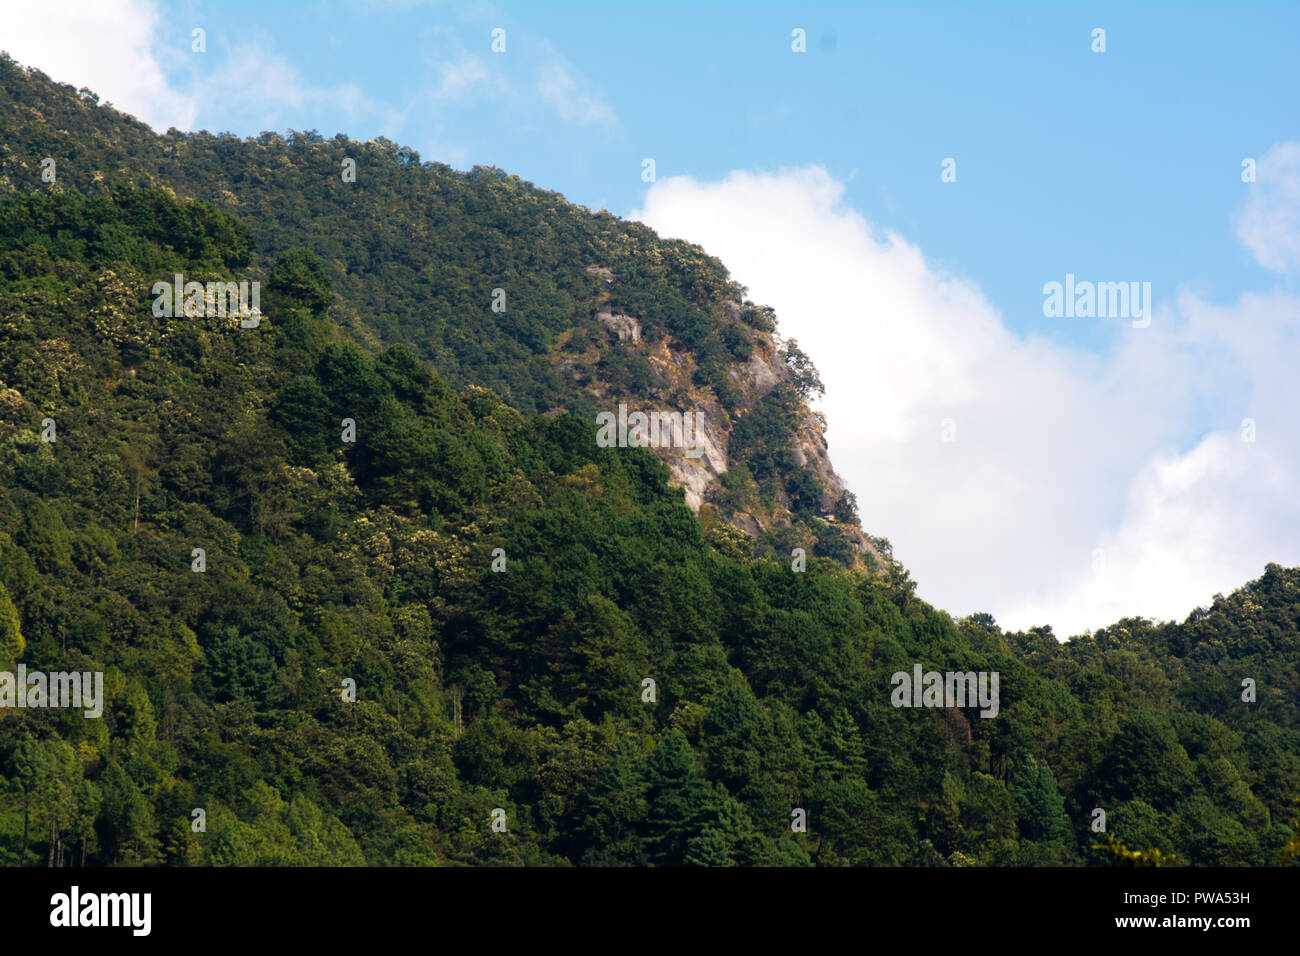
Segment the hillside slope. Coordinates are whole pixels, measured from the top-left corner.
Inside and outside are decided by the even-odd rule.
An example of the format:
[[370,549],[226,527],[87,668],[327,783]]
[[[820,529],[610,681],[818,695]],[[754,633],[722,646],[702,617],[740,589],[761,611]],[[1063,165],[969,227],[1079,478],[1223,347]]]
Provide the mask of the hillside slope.
[[[592,283],[591,302],[527,362],[485,358],[452,381],[410,344],[356,340],[384,315],[353,323],[321,254],[298,246],[261,252],[256,208],[239,217],[177,191],[125,183],[12,183],[12,169],[40,168],[14,144],[76,141],[53,126],[0,140],[12,189],[0,194],[0,864],[249,864],[1004,865],[1132,862],[1113,839],[1153,860],[1252,865],[1273,863],[1291,839],[1300,775],[1300,570],[1269,565],[1259,579],[1177,624],[1129,620],[1062,646],[1048,630],[1006,634],[985,614],[956,621],[918,600],[904,570],[888,561],[874,574],[811,551],[802,572],[777,547],[747,548],[709,508],[693,513],[659,450],[601,446],[593,410],[642,388],[694,388],[734,410],[730,442],[745,445],[753,482],[782,450],[804,363],[776,361],[759,336],[732,398],[694,382],[700,352],[672,348],[687,325],[642,337],[652,307],[634,297],[638,259],[557,248]],[[261,322],[247,328],[237,314],[157,315],[154,283],[178,273],[202,282],[262,278]],[[915,669],[999,675],[996,715],[976,705],[898,707],[893,677]],[[6,702],[5,679],[18,670],[103,673],[102,714]],[[7,66],[3,125],[49,112],[67,91]],[[471,377],[487,370],[523,394],[545,395],[546,381],[575,382],[522,410]],[[722,297],[704,341],[732,320],[761,332],[762,310]],[[601,378],[601,364],[641,356],[662,384]],[[523,203],[529,192],[480,173],[480,188]],[[444,294],[474,298],[477,279],[463,274]],[[791,388],[763,392],[761,365]],[[127,120],[104,137],[144,135]],[[1097,808],[1106,811],[1106,835],[1092,831]]]
[[[674,447],[657,448],[694,510],[707,502],[715,516],[752,538],[725,535],[738,548],[788,556],[794,548],[876,568],[888,563],[888,543],[867,538],[858,526],[855,504],[830,465],[821,423],[805,402],[820,387],[811,364],[794,345],[778,341],[773,312],[751,304],[718,260],[687,243],[660,239],[648,227],[590,211],[496,169],[480,167],[465,175],[382,139],[366,143],[308,133],[264,134],[255,140],[173,131],[164,136],[102,104],[90,90],[76,91],[0,56],[0,188],[106,195],[116,183],[159,188],[181,197],[203,199],[246,222],[256,243],[247,276],[263,280],[276,256],[304,246],[322,261],[335,293],[330,316],[361,346],[375,352],[390,344],[407,344],[457,388],[471,383],[490,388],[522,413],[565,411],[590,417],[624,403],[630,411],[693,413],[702,424],[711,452],[695,458]],[[54,183],[42,182],[44,158],[54,160]]]

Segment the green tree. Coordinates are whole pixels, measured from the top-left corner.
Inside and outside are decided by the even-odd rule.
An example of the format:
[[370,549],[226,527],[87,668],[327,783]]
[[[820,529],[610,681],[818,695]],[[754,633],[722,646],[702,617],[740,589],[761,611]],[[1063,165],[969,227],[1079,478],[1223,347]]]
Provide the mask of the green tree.
[[1065,817],[1063,798],[1059,792],[1054,774],[1047,764],[1029,755],[1016,779],[1016,798],[1019,814],[1021,832],[1030,840],[1047,843],[1064,843],[1069,837],[1069,827]]
[[[654,862],[660,865],[681,865],[686,862],[687,846],[719,812],[719,798],[713,787],[703,777],[693,752],[683,734],[675,729],[667,732],[652,753],[647,766],[647,835]],[[717,842],[711,839],[710,846]]]
[[0,584],[0,668],[9,669],[25,651],[25,641],[22,634],[18,612],[3,584]]

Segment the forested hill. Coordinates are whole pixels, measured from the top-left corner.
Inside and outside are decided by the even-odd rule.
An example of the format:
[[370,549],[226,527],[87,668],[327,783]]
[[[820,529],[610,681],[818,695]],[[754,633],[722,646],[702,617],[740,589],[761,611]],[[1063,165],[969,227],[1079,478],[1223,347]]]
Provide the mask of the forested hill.
[[[906,573],[891,560],[874,573],[810,548],[804,571],[760,536],[741,540],[708,507],[693,515],[668,463],[650,449],[600,446],[592,411],[618,387],[563,378],[590,370],[585,346],[556,359],[584,326],[600,354],[623,354],[585,304],[566,320],[535,309],[559,334],[512,364],[491,324],[533,315],[494,314],[479,301],[482,267],[437,278],[442,298],[465,295],[480,326],[453,312],[425,343],[416,311],[405,343],[401,308],[361,310],[358,289],[407,253],[402,241],[335,263],[330,245],[359,235],[306,215],[322,232],[272,246],[283,210],[318,201],[296,176],[266,183],[268,167],[238,157],[289,158],[330,144],[163,137],[7,62],[0,65],[0,143],[7,186],[0,194],[0,864],[1107,864],[1125,862],[1266,865],[1300,851],[1300,570],[1268,565],[1259,579],[1177,624],[1129,620],[1062,646],[1047,630],[1006,634],[985,614],[956,620],[916,599]],[[461,184],[465,249],[490,242],[492,210],[559,201],[495,175],[358,159],[358,170],[400,191],[404,176]],[[200,280],[261,280],[261,323],[249,328],[235,315],[158,315],[153,285],[178,273]],[[892,675],[922,670],[998,674],[998,706],[898,706]],[[5,676],[25,672],[103,672],[103,713],[5,703]],[[556,232],[556,259],[579,264],[596,297],[618,295],[623,278],[654,274],[659,240],[601,261],[576,237]],[[139,158],[196,149],[174,172],[199,184],[201,162],[215,162],[213,192],[249,180],[237,203],[211,201],[138,171]],[[780,423],[802,414],[787,393],[752,453],[780,474]],[[766,406],[741,393],[732,429]],[[720,305],[708,313],[706,342],[734,316]],[[651,322],[655,304],[601,310]],[[797,355],[784,384],[810,387]],[[40,180],[43,158],[56,159],[57,181]],[[464,341],[484,334],[482,362]],[[608,219],[611,236],[637,231]]]
[[201,199],[242,220],[255,240],[246,275],[263,280],[277,257],[298,246],[318,258],[335,291],[330,317],[367,351],[405,343],[458,389],[472,383],[491,389],[523,414],[563,410],[591,418],[624,402],[633,410],[698,411],[708,453],[694,458],[666,448],[661,454],[694,509],[708,503],[705,520],[736,548],[787,555],[796,547],[847,563],[888,564],[888,542],[870,540],[859,529],[855,503],[831,468],[821,422],[805,404],[821,388],[815,370],[796,344],[775,340],[775,315],[749,301],[718,260],[688,242],[661,239],[648,227],[589,210],[491,167],[461,173],[382,139],[365,143],[311,133],[265,134],[255,139],[172,130],[164,136],[102,104],[90,90],[76,91],[0,56],[0,188],[107,195],[119,184],[161,189],[179,197]]

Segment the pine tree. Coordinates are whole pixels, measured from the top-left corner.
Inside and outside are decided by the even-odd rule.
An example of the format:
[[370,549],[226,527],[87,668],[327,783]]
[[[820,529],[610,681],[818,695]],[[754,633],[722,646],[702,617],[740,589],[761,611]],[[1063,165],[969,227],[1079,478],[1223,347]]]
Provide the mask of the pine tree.
[[655,862],[661,865],[680,865],[685,862],[687,846],[692,839],[700,834],[718,811],[715,790],[702,776],[694,754],[682,733],[674,729],[667,733],[653,752],[648,764],[648,828]]
[[1016,787],[1017,804],[1019,809],[1021,831],[1028,838],[1037,842],[1062,843],[1068,838],[1069,830],[1064,814],[1064,802],[1059,792],[1054,774],[1045,762],[1040,762],[1031,756],[1027,760],[1017,778]]

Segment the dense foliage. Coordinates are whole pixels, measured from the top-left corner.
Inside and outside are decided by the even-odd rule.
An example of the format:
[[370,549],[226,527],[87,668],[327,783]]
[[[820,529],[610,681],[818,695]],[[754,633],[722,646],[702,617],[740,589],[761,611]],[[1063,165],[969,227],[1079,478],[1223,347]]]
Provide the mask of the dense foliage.
[[[598,447],[590,415],[538,413],[579,400],[530,356],[501,345],[535,336],[538,350],[570,322],[591,244],[636,232],[599,215],[587,235],[558,199],[487,171],[463,176],[400,152],[364,167],[397,207],[423,205],[460,224],[416,236],[347,229],[348,198],[328,194],[337,164],[317,141],[274,147],[322,165],[320,195],[280,180],[249,182],[239,211],[135,184],[51,190],[32,182],[0,195],[0,670],[103,671],[107,701],[102,719],[63,709],[0,709],[0,864],[1056,864],[1161,861],[1246,865],[1296,859],[1294,802],[1300,790],[1300,570],[1269,566],[1259,579],[1177,624],[1130,620],[1062,645],[1047,629],[1005,634],[987,614],[958,620],[919,601],[901,567],[870,575],[813,552],[804,571],[752,552],[702,511],[697,519],[650,451]],[[697,347],[714,335],[701,308],[726,277],[696,250],[648,241],[600,251],[620,276],[646,276],[626,304]],[[239,278],[264,275],[261,327],[241,328],[238,317],[156,317],[149,287],[177,271],[201,281]],[[1001,709],[892,707],[890,676],[920,663],[925,670],[999,672]],[[728,473],[727,493],[743,497],[786,464],[780,436],[794,397],[775,391],[737,429],[748,463]],[[214,136],[210,149],[174,134],[160,157],[178,177],[262,180],[265,142]],[[528,327],[497,337],[486,305],[495,276],[529,255],[537,284]],[[321,202],[313,242],[264,246],[282,205]],[[150,154],[149,132],[121,122],[122,163]],[[388,297],[416,272],[441,292],[413,303]],[[7,93],[36,80],[5,63]],[[1106,838],[1091,829],[1097,807],[1107,813]],[[796,348],[803,390],[817,386]],[[1258,683],[1257,700],[1242,701],[1244,678]],[[44,156],[34,128],[26,157]],[[771,313],[746,307],[756,329]]]
[[[404,343],[456,389],[472,384],[490,389],[523,414],[559,411],[587,416],[609,407],[562,368],[556,351],[600,342],[595,383],[602,392],[683,410],[713,401],[724,420],[745,410],[733,372],[777,326],[771,310],[748,302],[721,262],[693,244],[660,238],[646,226],[570,204],[561,196],[488,166],[461,173],[382,138],[364,143],[310,132],[265,133],[253,140],[205,132],[154,134],[147,126],[100,104],[94,93],[54,82],[0,54],[0,186],[25,192],[76,193],[103,200],[126,183],[203,201],[248,225],[226,254],[252,241],[247,276],[259,280],[291,249],[310,249],[333,290],[331,317],[360,347],[372,352]],[[817,514],[834,506],[821,480],[788,452],[799,416],[767,417],[762,423],[785,454],[757,469],[755,506],[769,529],[795,521],[798,534],[768,534],[758,545],[767,553],[801,545],[852,564],[854,551]],[[790,381],[779,386],[794,406],[821,388],[811,363],[793,342],[781,351]],[[666,342],[674,359],[692,365],[691,391],[661,388],[642,351]],[[606,334],[593,316],[595,307],[639,318],[642,350],[605,346]],[[150,239],[189,229],[187,224],[159,220],[144,229]],[[751,442],[729,450],[729,464],[744,464]],[[725,299],[737,302],[735,315],[720,308]]]
[[[120,179],[205,199],[246,221],[258,243],[254,267],[262,270],[291,247],[308,247],[321,259],[335,289],[333,319],[366,348],[406,343],[457,388],[472,383],[491,389],[524,414],[572,406],[577,395],[552,369],[547,354],[558,334],[590,316],[589,302],[604,280],[586,270],[596,264],[619,276],[608,307],[640,316],[650,340],[669,332],[681,346],[706,356],[744,350],[744,344],[712,319],[710,305],[725,295],[744,295],[720,262],[692,244],[659,238],[647,227],[570,205],[562,196],[487,166],[462,174],[382,138],[362,144],[340,135],[328,140],[313,132],[266,133],[255,139],[173,130],[161,138],[140,122],[103,107],[89,90],[78,92],[0,56],[1,168],[8,186],[22,190],[69,188],[90,194],[108,191]],[[56,183],[44,185],[40,160],[57,156]],[[497,313],[491,309],[494,288],[508,291],[508,309]],[[355,163],[355,181],[343,180],[344,160]],[[716,363],[707,363],[720,387],[727,385]]]

